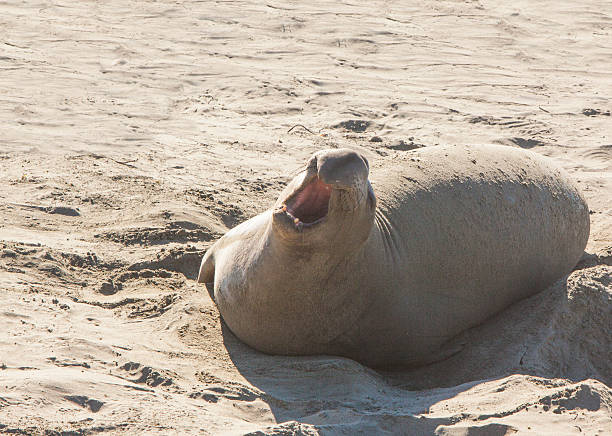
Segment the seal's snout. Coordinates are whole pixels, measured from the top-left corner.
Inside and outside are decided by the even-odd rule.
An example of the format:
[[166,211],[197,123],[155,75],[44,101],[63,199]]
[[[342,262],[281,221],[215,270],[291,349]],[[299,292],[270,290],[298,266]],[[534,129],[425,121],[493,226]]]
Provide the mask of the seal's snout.
[[363,191],[368,184],[367,180],[369,165],[366,159],[356,152],[348,149],[334,149],[322,151],[313,155],[308,164],[304,173],[292,181],[277,203],[277,207],[273,215],[276,223],[286,228],[291,227],[301,232],[325,221],[333,208],[338,207],[342,210],[353,210],[354,206],[349,207],[360,196],[355,193]]
[[353,187],[357,180],[363,180],[367,179],[369,168],[367,160],[358,153],[349,149],[339,149],[337,150],[327,150],[316,155],[317,163],[317,170],[319,178],[328,184],[335,185],[342,187]]

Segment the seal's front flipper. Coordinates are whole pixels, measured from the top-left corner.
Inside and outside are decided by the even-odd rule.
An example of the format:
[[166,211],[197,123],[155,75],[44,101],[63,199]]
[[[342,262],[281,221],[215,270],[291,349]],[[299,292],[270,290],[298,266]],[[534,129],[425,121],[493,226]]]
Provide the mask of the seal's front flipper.
[[214,256],[212,248],[207,251],[202,260],[197,281],[199,283],[210,283],[214,281],[215,265]]

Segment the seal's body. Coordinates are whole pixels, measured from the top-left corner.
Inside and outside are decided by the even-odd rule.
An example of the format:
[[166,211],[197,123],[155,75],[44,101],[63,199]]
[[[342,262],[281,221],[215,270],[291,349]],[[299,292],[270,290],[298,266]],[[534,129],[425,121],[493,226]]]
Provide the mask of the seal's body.
[[589,235],[589,213],[584,199],[568,177],[537,154],[516,148],[495,146],[465,148],[440,146],[411,151],[404,160],[383,166],[368,182],[369,164],[363,156],[351,150],[326,150],[313,155],[304,171],[283,190],[274,208],[232,229],[209,249],[203,259],[198,280],[213,283],[212,294],[228,327],[242,340],[256,349],[273,354],[331,354],[349,357],[371,366],[399,366],[423,364],[448,356],[444,343],[462,331],[479,323],[515,302],[542,290],[570,271],[582,254]]

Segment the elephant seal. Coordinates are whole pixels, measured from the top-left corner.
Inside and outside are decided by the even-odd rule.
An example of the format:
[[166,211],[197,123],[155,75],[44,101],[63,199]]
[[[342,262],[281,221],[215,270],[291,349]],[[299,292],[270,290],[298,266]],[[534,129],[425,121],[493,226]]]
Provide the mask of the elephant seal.
[[450,355],[444,344],[458,333],[478,324],[517,301],[537,293],[571,271],[583,252],[589,235],[589,210],[583,197],[565,174],[535,153],[505,146],[437,146],[410,151],[402,159],[386,163],[368,181],[369,163],[363,155],[348,149],[325,150],[314,154],[303,171],[288,184],[273,208],[230,230],[209,249],[202,260],[198,282],[212,283],[211,293],[227,326],[240,340],[265,353],[291,355],[329,354],[349,357],[371,367],[415,366],[439,360]]

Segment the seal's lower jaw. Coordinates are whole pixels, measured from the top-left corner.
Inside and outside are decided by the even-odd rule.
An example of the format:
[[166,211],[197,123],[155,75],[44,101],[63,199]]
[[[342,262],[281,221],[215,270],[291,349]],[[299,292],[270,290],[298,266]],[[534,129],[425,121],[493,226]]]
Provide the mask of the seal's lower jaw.
[[318,176],[314,176],[310,180],[291,195],[289,197],[281,207],[280,212],[289,217],[297,229],[301,230],[323,222],[328,213],[329,209],[329,203],[332,191],[332,186],[323,182]]

